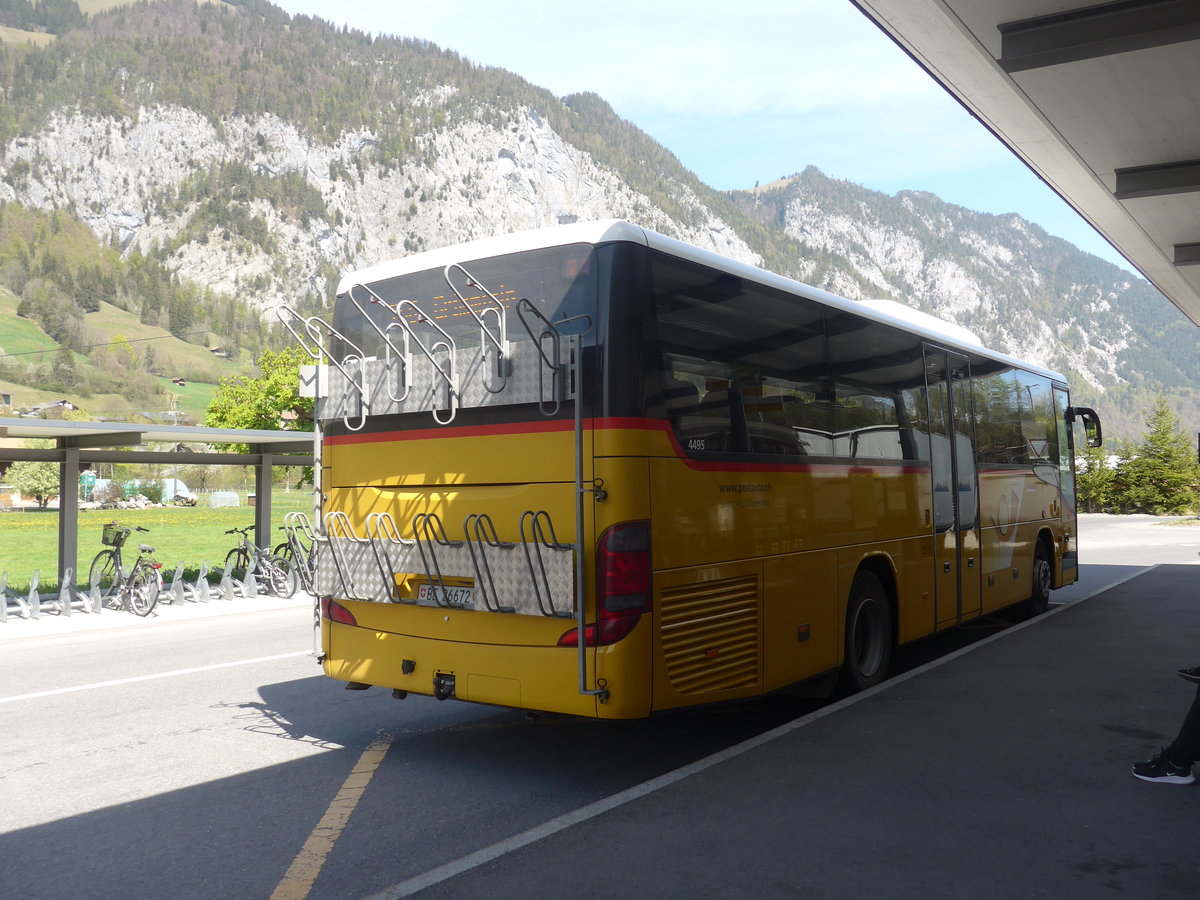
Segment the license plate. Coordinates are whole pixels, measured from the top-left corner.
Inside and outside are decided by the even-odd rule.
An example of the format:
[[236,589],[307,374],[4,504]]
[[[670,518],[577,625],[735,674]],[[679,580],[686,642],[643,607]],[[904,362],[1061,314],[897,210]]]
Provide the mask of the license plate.
[[426,583],[421,583],[418,588],[417,603],[434,604],[461,609],[475,609],[474,589],[470,587],[449,586],[444,588]]

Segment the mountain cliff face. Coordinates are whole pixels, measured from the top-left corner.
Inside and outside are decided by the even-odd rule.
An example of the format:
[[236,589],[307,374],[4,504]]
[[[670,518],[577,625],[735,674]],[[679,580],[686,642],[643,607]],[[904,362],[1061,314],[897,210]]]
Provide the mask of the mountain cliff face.
[[[135,117],[118,119],[79,113],[54,115],[39,132],[11,140],[5,148],[5,168],[21,167],[25,176],[0,182],[0,200],[46,209],[66,208],[122,249],[162,255],[180,276],[238,296],[262,311],[325,294],[330,273],[437,246],[504,232],[550,226],[566,219],[625,218],[743,261],[762,262],[735,230],[684,189],[678,199],[696,211],[695,223],[680,223],[585,152],[563,141],[533,108],[506,110],[496,123],[468,120],[413,139],[418,158],[403,166],[383,167],[373,160],[381,135],[365,129],[325,144],[272,114],[212,120],[182,106],[139,107]],[[302,181],[310,208],[299,213],[293,204],[276,202],[268,185],[281,177]],[[419,97],[419,103],[437,105],[438,95]],[[210,215],[213,198],[224,214]]]
[[154,258],[179,278],[242,301],[265,316],[282,304],[319,309],[339,271],[462,240],[578,219],[620,217],[740,260],[772,269],[852,298],[890,297],[967,326],[996,348],[1067,372],[1080,399],[1098,406],[1118,433],[1137,434],[1152,394],[1168,389],[1185,421],[1196,414],[1197,333],[1151,286],[1014,216],[986,216],[913,191],[889,197],[811,170],[750,192],[718,193],[701,183],[667,152],[591,94],[558,99],[503,70],[483,69],[424,42],[374,38],[254,2],[235,7],[172,1],[110,10],[47,45],[0,48],[0,203],[69,212],[123,254]]

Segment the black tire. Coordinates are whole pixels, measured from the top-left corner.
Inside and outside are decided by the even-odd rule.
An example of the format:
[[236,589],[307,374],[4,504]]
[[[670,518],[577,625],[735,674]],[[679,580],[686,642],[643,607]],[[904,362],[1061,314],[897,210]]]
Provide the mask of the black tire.
[[1023,612],[1029,617],[1039,615],[1048,609],[1053,577],[1053,565],[1050,551],[1045,540],[1038,539],[1032,566],[1031,591],[1030,598],[1023,604]]
[[245,551],[240,548],[235,548],[227,553],[224,562],[224,571],[230,574],[230,576],[240,581],[244,581],[247,573],[248,561]]
[[139,616],[148,616],[154,609],[158,599],[159,587],[158,574],[151,566],[137,566],[131,576],[129,588],[129,601],[130,611]]
[[102,550],[94,558],[89,569],[88,588],[89,592],[94,583],[97,587],[102,600],[106,599],[112,594],[114,586],[118,579],[118,570],[115,550]]
[[844,660],[839,681],[840,691],[845,694],[856,693],[881,682],[888,676],[893,646],[892,617],[888,592],[878,577],[870,571],[860,570],[852,583],[846,615],[846,627],[844,645]]
[[292,558],[292,549],[290,544],[285,542],[276,546],[272,554],[279,560],[285,560],[290,561]]

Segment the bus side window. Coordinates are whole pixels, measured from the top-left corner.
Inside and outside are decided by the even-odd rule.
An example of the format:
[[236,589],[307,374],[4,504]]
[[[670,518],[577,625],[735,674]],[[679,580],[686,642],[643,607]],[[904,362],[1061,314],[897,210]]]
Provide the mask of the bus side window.
[[[679,444],[688,452],[725,452],[731,448],[733,430],[730,411],[728,381],[677,370],[667,370],[667,386],[664,392],[664,402]],[[703,381],[707,389],[703,390],[696,384]]]
[[777,455],[799,455],[804,452],[797,434],[790,424],[785,406],[784,388],[780,382],[756,376],[742,381],[741,398],[746,421],[748,448],[753,453]]
[[709,378],[708,389],[701,398],[699,410],[699,424],[704,440],[704,446],[685,445],[688,449],[724,452],[737,449],[738,443],[735,438],[735,430],[731,400],[730,382],[720,379]]
[[1026,452],[1025,441],[1021,429],[1021,389],[1016,379],[1016,373],[1008,366],[997,371],[976,374],[973,384],[976,421],[976,437],[977,455],[980,462],[995,464],[1024,464]]

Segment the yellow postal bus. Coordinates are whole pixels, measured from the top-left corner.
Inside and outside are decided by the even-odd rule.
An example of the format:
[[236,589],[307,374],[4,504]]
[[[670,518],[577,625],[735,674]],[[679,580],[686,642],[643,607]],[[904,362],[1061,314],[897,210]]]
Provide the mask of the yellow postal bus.
[[1053,589],[1077,578],[1072,421],[1079,420],[1098,444],[1099,424],[1093,411],[1071,406],[1064,377],[989,350],[961,329],[883,301],[853,302],[615,220],[529,232],[423,253],[344,276],[331,322],[285,310],[281,315],[315,360],[303,375],[317,401],[321,463],[317,536],[320,649],[325,674],[348,683],[526,709],[618,719],[756,695],[837,673],[846,690],[862,689],[885,678],[894,647],[1009,606],[1041,612]]

